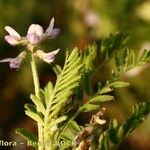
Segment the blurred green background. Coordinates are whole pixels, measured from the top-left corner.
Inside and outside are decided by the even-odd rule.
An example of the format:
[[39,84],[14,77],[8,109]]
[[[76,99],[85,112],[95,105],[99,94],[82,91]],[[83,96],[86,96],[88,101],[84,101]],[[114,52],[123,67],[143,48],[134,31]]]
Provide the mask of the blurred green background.
[[[42,25],[45,30],[48,26],[51,18],[55,16],[55,27],[59,27],[61,30],[61,34],[54,40],[49,40],[41,47],[47,52],[61,47],[61,52],[57,55],[56,63],[63,64],[64,52],[66,48],[72,48],[77,45],[81,49],[94,41],[100,41],[111,33],[119,31],[129,34],[130,38],[127,43],[128,47],[135,50],[138,54],[145,48],[150,49],[150,0],[112,0],[114,1],[106,0],[0,0],[0,59],[7,57],[16,57],[21,50],[25,49],[22,47],[12,47],[4,41],[4,36],[7,34],[4,28],[7,24],[17,30],[21,35],[25,36],[30,24],[35,23]],[[36,133],[36,124],[30,119],[24,115],[24,104],[29,101],[29,94],[34,92],[32,82],[30,68],[30,64],[26,61],[22,68],[17,71],[11,70],[9,69],[8,64],[0,64],[0,133],[1,139],[8,140],[6,141],[12,140],[20,142],[24,142],[23,139],[18,136],[14,133],[15,128],[25,128]],[[131,108],[132,104],[142,101],[150,100],[150,69],[149,64],[141,68],[137,68],[127,73],[123,78],[131,84],[130,88],[126,88],[115,91],[116,101],[106,105],[108,118],[116,118],[121,122],[131,114]],[[121,144],[120,149],[123,150],[150,150],[150,117],[137,129]],[[39,62],[38,67],[40,74],[40,79],[42,87],[50,80],[55,81],[56,77],[52,71],[51,67],[49,65]],[[92,82],[93,88],[99,81],[103,83],[110,77],[112,67],[111,63],[109,63],[92,76]],[[23,145],[19,145],[16,147],[3,147],[2,149],[26,150],[31,148]]]

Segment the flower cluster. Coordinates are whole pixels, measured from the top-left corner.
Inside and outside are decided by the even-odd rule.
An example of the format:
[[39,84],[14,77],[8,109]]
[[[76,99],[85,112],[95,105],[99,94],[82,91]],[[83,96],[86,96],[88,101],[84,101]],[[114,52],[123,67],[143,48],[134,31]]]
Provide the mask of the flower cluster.
[[[29,28],[26,36],[25,37],[21,37],[19,33],[9,26],[6,26],[5,29],[9,34],[5,36],[5,40],[11,45],[15,46],[16,45],[27,45],[27,47],[31,47],[33,48],[37,46],[39,44],[44,40],[48,38],[54,39],[52,38],[54,38],[60,33],[60,29],[58,28],[54,28],[54,18],[52,18],[50,22],[49,26],[45,32],[44,33],[43,27],[37,24],[31,24]],[[1,60],[0,61],[1,62],[9,62],[9,65],[11,69],[14,69],[19,68],[24,59],[25,59],[27,55],[27,51],[22,51],[17,57],[13,58],[8,58]],[[45,53],[41,50],[37,50],[34,52],[29,49],[33,54],[34,56],[39,58],[46,62],[46,63],[50,63],[49,64],[53,62],[55,58],[55,56],[59,51],[59,49],[56,50],[49,53]]]

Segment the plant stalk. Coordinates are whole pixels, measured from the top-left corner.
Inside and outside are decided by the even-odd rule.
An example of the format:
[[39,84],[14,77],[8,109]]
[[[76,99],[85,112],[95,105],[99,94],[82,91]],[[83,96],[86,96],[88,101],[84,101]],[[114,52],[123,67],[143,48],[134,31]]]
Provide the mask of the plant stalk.
[[[37,96],[40,100],[40,88],[39,79],[37,71],[37,69],[34,56],[32,54],[31,58],[32,57],[31,63],[31,67],[33,79],[35,91],[36,98]],[[43,128],[38,122],[38,142],[39,140],[38,146],[38,150],[44,150],[44,145],[43,132]],[[39,108],[37,108],[37,111],[39,111]]]

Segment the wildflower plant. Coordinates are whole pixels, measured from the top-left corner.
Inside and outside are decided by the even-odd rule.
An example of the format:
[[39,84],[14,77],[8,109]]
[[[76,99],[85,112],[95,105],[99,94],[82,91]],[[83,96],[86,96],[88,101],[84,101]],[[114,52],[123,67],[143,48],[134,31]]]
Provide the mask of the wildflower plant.
[[[134,67],[143,65],[150,62],[150,51],[145,50],[137,60],[137,58],[134,51],[125,47],[126,35],[120,33],[112,34],[107,38],[102,41],[99,47],[95,43],[88,46],[82,51],[75,47],[72,51],[68,50],[66,52],[66,58],[63,67],[57,64],[53,65],[53,70],[57,76],[55,85],[54,86],[50,80],[44,88],[40,88],[38,73],[36,63],[36,58],[38,58],[49,64],[53,63],[57,54],[61,50],[59,49],[46,53],[42,49],[38,49],[38,45],[46,39],[49,38],[54,38],[59,34],[60,29],[54,27],[54,18],[52,18],[49,26],[45,32],[41,26],[37,24],[32,24],[29,28],[26,36],[24,37],[20,36],[19,33],[7,25],[5,29],[9,34],[5,36],[5,40],[11,45],[22,45],[27,47],[27,50],[20,53],[17,57],[0,60],[0,62],[8,62],[11,69],[19,69],[27,56],[31,57],[31,67],[35,92],[36,93],[30,95],[31,103],[25,105],[25,114],[37,122],[38,128],[38,137],[24,129],[16,129],[16,133],[20,135],[28,141],[36,142],[38,143],[35,149],[42,150],[55,150],[59,149],[64,150],[70,149],[75,150],[82,150],[87,149],[94,150],[98,149],[105,150],[115,149],[124,138],[146,119],[150,111],[150,102],[148,101],[134,105],[132,115],[124,123],[119,125],[115,119],[110,121],[110,122],[103,117],[106,109],[101,106],[101,103],[115,100],[115,97],[111,93],[114,89],[129,86],[129,83],[121,81],[121,76]],[[103,65],[113,57],[115,58],[116,66],[112,73],[111,77],[104,85],[98,84],[98,88],[96,92],[93,89],[90,82],[90,77]],[[81,113],[92,112],[92,111],[96,112],[91,118],[88,124],[80,126],[76,121],[76,117],[80,116]],[[85,102],[84,100],[85,95],[89,99]],[[104,128],[105,124],[108,124],[108,129]]]

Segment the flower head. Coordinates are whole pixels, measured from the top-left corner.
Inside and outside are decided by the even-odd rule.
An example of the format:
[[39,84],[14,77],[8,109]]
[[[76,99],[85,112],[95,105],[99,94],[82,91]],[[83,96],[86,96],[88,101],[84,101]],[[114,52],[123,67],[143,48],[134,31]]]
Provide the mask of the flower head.
[[27,54],[25,51],[21,52],[17,57],[13,58],[8,58],[0,60],[1,63],[8,62],[9,63],[9,67],[12,69],[18,69],[20,66],[22,62],[25,58]]
[[60,33],[60,29],[58,28],[54,28],[54,18],[52,18],[50,22],[50,24],[46,31],[45,32],[44,34],[43,27],[37,24],[31,24],[29,27],[26,37],[21,37],[19,34],[19,33],[9,26],[7,26],[6,25],[5,30],[10,34],[5,36],[5,39],[9,44],[14,45],[23,44],[27,44],[29,43],[33,45],[39,44],[41,41],[47,38],[54,38]]
[[55,57],[55,56],[59,51],[59,49],[56,50],[48,53],[46,53],[41,50],[37,50],[35,54],[34,52],[34,56],[39,58],[46,62],[46,63],[50,64],[54,61]]
[[17,32],[12,28],[10,26],[6,26],[5,29],[5,30],[10,34],[5,36],[5,40],[10,44],[12,45],[16,45],[19,44],[19,43],[21,39],[21,37],[18,32]]
[[20,53],[17,57],[13,58],[8,58],[1,60],[0,61],[1,63],[8,62],[11,69],[14,69],[19,68],[22,62],[26,57],[27,53],[31,52],[30,54],[40,58],[41,59],[47,63],[51,64],[54,60],[55,59],[55,55],[59,52],[59,49],[56,50],[49,53],[45,53],[41,50],[36,50],[36,46],[40,43],[47,38],[54,38],[59,34],[60,30],[61,29],[55,28],[54,27],[54,18],[52,18],[50,22],[49,26],[45,32],[43,31],[43,27],[37,24],[31,24],[28,29],[27,35],[25,37],[21,37],[19,33],[9,26],[6,26],[5,29],[9,34],[5,36],[5,39],[9,44],[13,45],[17,45],[21,44],[23,45],[27,45],[27,47],[28,51],[24,51]]

